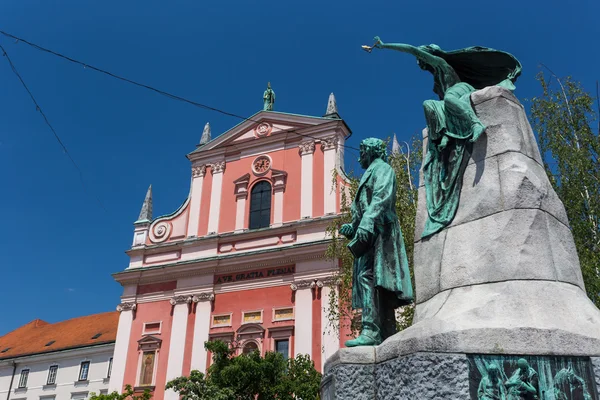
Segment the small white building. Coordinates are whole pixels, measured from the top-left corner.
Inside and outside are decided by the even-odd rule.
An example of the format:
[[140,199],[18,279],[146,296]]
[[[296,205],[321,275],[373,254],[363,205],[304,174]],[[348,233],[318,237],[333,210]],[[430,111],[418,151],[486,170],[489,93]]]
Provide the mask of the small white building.
[[0,337],[0,400],[54,400],[87,399],[91,393],[107,393],[111,374],[113,354],[119,316],[117,312],[109,312],[76,318],[52,324],[38,319]]

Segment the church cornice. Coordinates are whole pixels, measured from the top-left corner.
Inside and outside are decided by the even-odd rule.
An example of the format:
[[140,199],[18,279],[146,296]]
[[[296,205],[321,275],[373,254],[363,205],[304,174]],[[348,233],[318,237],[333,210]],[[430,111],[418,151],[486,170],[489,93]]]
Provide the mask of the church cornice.
[[164,281],[196,276],[239,271],[249,269],[254,269],[274,266],[289,265],[313,259],[325,259],[325,252],[331,239],[325,239],[316,241],[297,243],[291,245],[238,253],[219,255],[148,267],[134,268],[112,274],[113,278],[123,285],[155,283]]

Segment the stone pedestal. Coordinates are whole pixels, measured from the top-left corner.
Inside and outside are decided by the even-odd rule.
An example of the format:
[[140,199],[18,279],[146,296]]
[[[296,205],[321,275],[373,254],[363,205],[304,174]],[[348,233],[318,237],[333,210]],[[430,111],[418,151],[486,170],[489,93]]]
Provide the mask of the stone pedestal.
[[[459,208],[452,224],[428,239],[420,239],[427,216],[424,185],[420,186],[415,245],[416,314],[413,326],[393,336],[377,347],[341,350],[326,362],[322,393],[332,399],[476,399],[469,387],[469,355],[508,355],[525,357],[533,363],[553,363],[559,369],[577,355],[576,364],[594,371],[598,380],[600,373],[600,312],[586,296],[577,254],[564,208],[548,180],[535,139],[522,105],[510,91],[496,86],[473,92],[471,99],[477,114],[487,128],[485,133],[474,145],[464,172]],[[593,399],[597,398],[595,384],[590,383],[592,392]],[[559,357],[549,362],[547,356]],[[424,131],[425,149],[428,134]]]

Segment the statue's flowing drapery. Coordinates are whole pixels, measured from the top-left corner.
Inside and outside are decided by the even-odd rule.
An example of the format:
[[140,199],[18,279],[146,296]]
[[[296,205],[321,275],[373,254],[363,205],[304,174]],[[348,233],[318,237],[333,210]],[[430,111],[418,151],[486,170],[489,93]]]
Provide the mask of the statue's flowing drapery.
[[424,107],[428,130],[428,153],[423,166],[425,182],[428,216],[422,236],[426,237],[438,232],[450,223],[454,217],[458,208],[462,179],[464,154],[472,142],[476,141],[485,129],[475,114],[470,101],[470,95],[475,90],[494,85],[500,85],[513,90],[515,82],[521,71],[521,65],[515,57],[507,53],[484,47],[474,47],[448,52],[434,46],[420,46],[419,49],[444,60],[435,65],[427,64],[419,60],[422,67],[434,75],[435,91],[440,94],[441,100],[428,100],[424,102]]

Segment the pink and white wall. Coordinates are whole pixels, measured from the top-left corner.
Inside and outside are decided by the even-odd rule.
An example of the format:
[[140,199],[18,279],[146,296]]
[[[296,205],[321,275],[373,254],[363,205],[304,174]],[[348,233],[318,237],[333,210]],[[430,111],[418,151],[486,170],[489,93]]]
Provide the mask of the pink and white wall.
[[[279,351],[291,357],[300,354],[309,354],[320,371],[325,360],[339,348],[341,340],[328,325],[327,312],[329,292],[336,289],[333,277],[338,260],[327,260],[324,255],[328,244],[327,228],[340,212],[340,191],[345,190],[342,147],[351,131],[341,119],[262,111],[187,155],[191,165],[191,186],[189,196],[180,208],[170,215],[152,219],[150,193],[135,227],[129,267],[113,277],[124,286],[110,389],[121,390],[126,383],[140,389],[151,388],[156,400],[178,398],[176,393],[163,390],[167,381],[196,369],[204,372],[210,364],[210,356],[204,349],[204,342],[210,339],[238,340],[239,351]],[[269,226],[251,226],[251,211],[261,207]],[[268,182],[268,199],[263,201],[255,187],[262,182]]]

